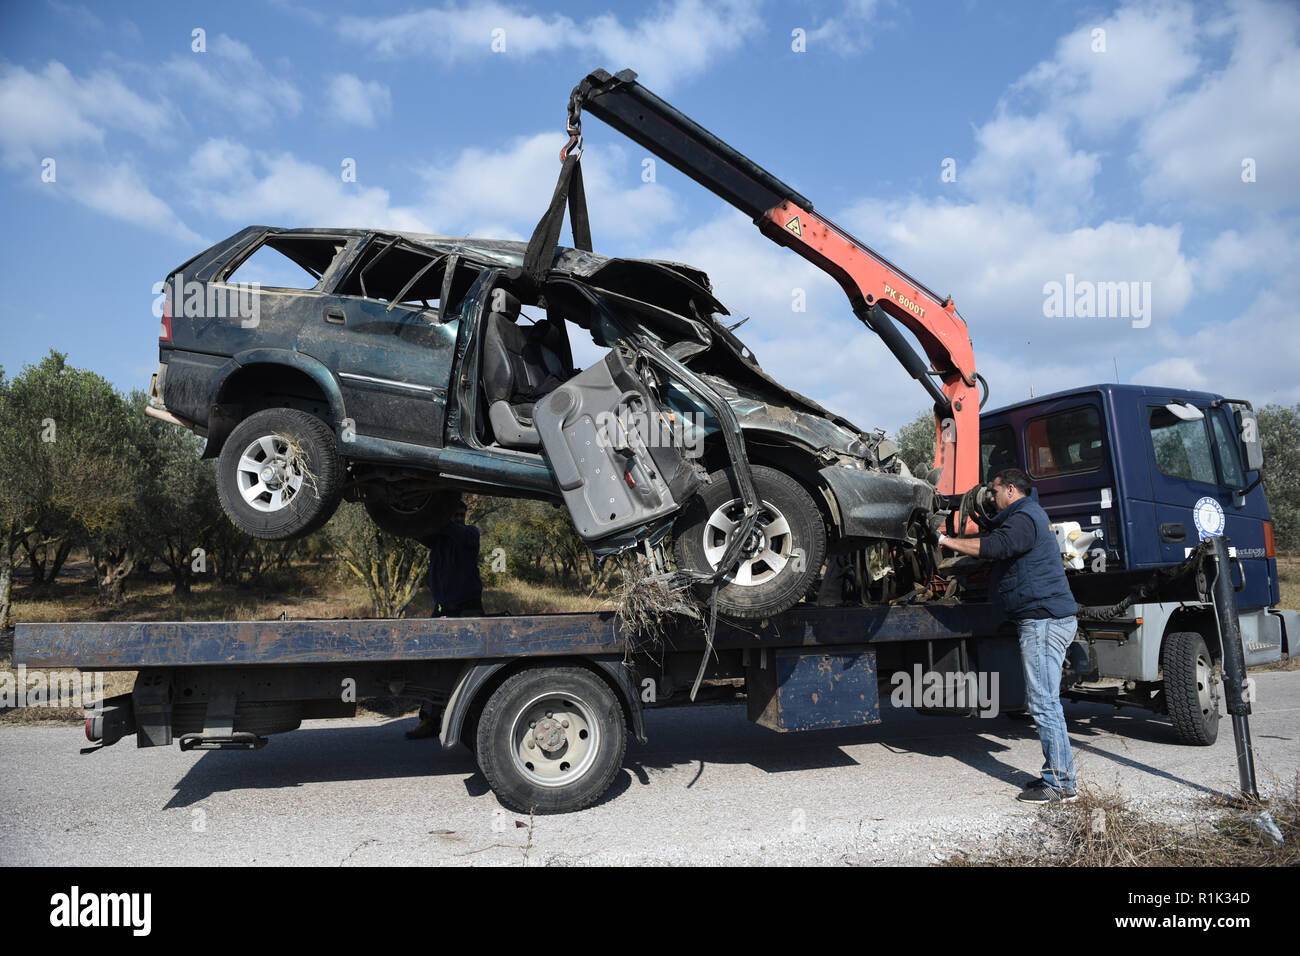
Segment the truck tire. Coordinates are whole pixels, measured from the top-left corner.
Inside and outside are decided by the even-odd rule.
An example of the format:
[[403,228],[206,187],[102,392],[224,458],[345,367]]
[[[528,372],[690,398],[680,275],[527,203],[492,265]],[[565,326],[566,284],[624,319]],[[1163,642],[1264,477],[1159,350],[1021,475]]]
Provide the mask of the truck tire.
[[[826,557],[826,532],[819,510],[808,492],[794,478],[773,468],[759,465],[751,467],[754,486],[761,508],[757,531],[762,537],[755,541],[750,556],[723,579],[717,591],[718,613],[748,620],[769,617],[792,607],[809,591]],[[674,554],[679,568],[712,572],[730,540],[727,529],[742,507],[732,480],[731,467],[714,472],[709,483],[692,499],[674,524]],[[698,593],[706,596],[710,588],[702,585]]]
[[1194,632],[1178,632],[1167,635],[1162,655],[1163,682],[1168,711],[1179,740],[1190,745],[1209,746],[1216,741],[1220,716],[1218,706],[1221,695],[1221,681],[1214,671],[1214,661],[1201,634]]
[[489,697],[477,721],[475,748],[478,764],[502,805],[517,812],[543,814],[572,812],[589,806],[604,794],[621,768],[626,746],[626,725],[622,707],[614,691],[600,677],[580,666],[537,666],[509,676]]
[[394,536],[415,539],[427,537],[440,529],[450,521],[461,498],[459,492],[431,491],[423,499],[399,501],[367,501],[364,506],[374,524],[385,532]]
[[255,537],[268,540],[286,540],[303,536],[319,529],[333,514],[341,501],[344,470],[333,431],[325,422],[306,412],[290,408],[270,408],[256,412],[238,424],[225,441],[218,460],[217,491],[223,510],[237,528]]

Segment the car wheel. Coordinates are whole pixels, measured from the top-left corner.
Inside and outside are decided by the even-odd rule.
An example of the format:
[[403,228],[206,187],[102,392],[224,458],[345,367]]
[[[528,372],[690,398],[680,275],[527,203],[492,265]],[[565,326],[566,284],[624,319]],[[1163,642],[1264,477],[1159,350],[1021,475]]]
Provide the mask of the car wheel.
[[542,814],[570,812],[589,806],[605,793],[620,769],[626,746],[626,725],[621,703],[605,681],[585,668],[574,666],[537,666],[510,676],[490,695],[478,719],[475,734],[475,749],[479,766],[501,803],[513,811]]
[[224,442],[218,463],[218,493],[223,510],[239,530],[265,540],[285,540],[305,535],[320,528],[333,514],[341,500],[344,469],[333,431],[325,422],[303,411],[289,408],[269,408],[255,413],[237,425]]
[[1217,738],[1219,719],[1219,700],[1222,695],[1222,684],[1214,669],[1214,661],[1201,634],[1194,632],[1177,632],[1167,636],[1162,656],[1163,682],[1168,711],[1179,739],[1186,744],[1205,746],[1213,744]]
[[[753,619],[774,615],[793,606],[808,592],[826,557],[826,531],[819,511],[809,493],[789,475],[767,466],[752,466],[752,478],[760,506],[759,521],[737,567],[725,575],[717,591],[718,612],[735,617]],[[732,540],[731,535],[744,508],[735,490],[730,467],[713,473],[710,482],[693,498],[674,525],[674,553],[679,567],[697,571],[713,572]],[[700,593],[707,596],[709,588],[701,586]]]
[[431,491],[424,495],[395,500],[366,502],[365,508],[372,521],[383,531],[394,536],[417,539],[433,534],[450,521],[461,498],[459,492]]

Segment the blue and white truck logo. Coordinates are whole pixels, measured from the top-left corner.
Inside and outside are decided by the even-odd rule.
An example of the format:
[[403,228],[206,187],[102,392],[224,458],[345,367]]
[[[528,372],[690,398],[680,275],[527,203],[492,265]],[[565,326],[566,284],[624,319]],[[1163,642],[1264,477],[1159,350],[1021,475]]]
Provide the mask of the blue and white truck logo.
[[1194,506],[1194,523],[1201,540],[1222,535],[1225,527],[1225,518],[1222,506],[1215,498],[1207,496],[1198,500]]

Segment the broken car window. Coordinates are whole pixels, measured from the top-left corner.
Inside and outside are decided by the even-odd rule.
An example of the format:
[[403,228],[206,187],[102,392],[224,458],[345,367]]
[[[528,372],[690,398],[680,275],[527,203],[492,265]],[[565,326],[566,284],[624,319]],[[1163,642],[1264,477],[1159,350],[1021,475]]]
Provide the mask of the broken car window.
[[[444,289],[445,271],[455,257],[413,247],[396,238],[376,236],[370,243],[356,264],[337,289],[338,294],[364,297],[387,303],[397,303],[423,309],[437,309]],[[448,315],[458,310],[460,302],[478,274],[477,269],[456,259],[455,273],[450,288]]]
[[335,237],[307,237],[276,234],[269,237],[239,263],[232,273],[228,274],[225,281],[232,283],[257,283],[264,287],[310,290],[317,286],[321,277],[346,244],[345,240]]

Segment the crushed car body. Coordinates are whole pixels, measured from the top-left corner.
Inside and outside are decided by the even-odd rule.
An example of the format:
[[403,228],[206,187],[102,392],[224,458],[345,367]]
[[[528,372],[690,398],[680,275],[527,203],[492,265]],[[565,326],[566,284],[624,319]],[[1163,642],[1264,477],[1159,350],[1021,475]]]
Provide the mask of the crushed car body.
[[[879,432],[867,432],[775,381],[722,320],[728,314],[702,271],[676,262],[615,258],[559,247],[540,286],[522,274],[525,243],[357,229],[286,229],[254,225],[201,253],[168,275],[151,413],[207,436],[205,456],[218,458],[218,486],[225,512],[241,529],[266,538],[296,537],[322,526],[343,498],[362,501],[381,528],[418,538],[446,521],[448,502],[458,492],[563,500],[582,539],[599,555],[672,539],[677,567],[719,585],[719,610],[742,617],[766,616],[804,598],[829,553],[869,550],[890,554],[873,565],[905,577],[935,502],[933,485],[910,475],[895,444]],[[572,335],[586,335],[605,356],[582,371],[573,367]]]

